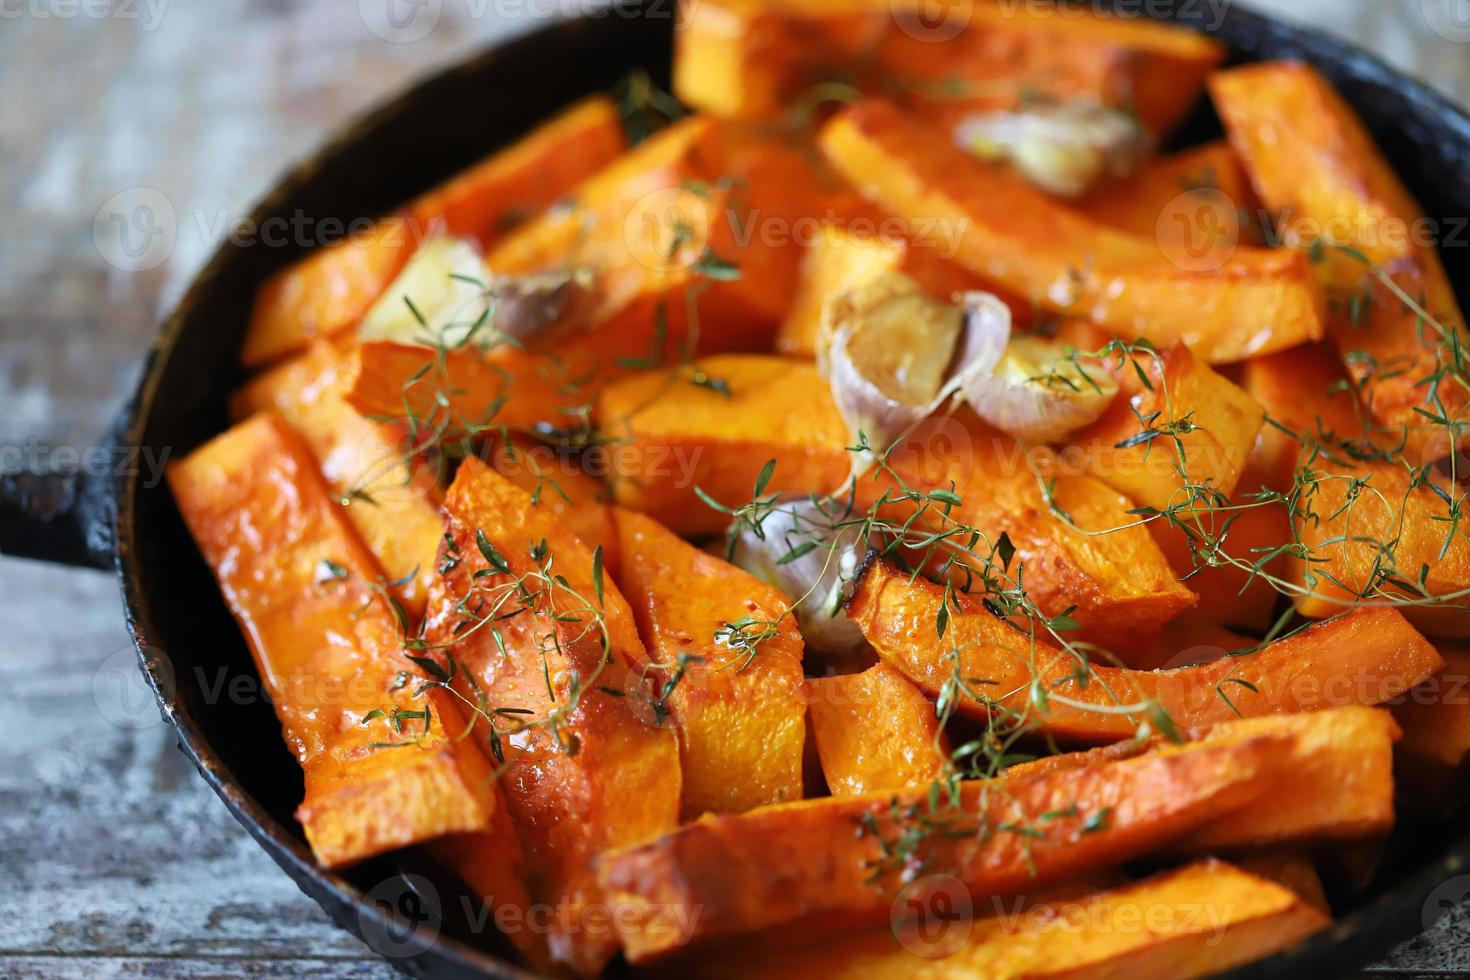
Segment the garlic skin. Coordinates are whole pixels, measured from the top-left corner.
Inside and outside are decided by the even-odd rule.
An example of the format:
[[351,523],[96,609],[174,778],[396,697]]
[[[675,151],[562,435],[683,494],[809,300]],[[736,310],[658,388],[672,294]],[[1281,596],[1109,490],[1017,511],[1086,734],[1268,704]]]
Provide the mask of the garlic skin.
[[523,276],[495,276],[488,273],[478,252],[470,240],[441,235],[423,242],[404,269],[365,316],[358,331],[362,341],[386,341],[419,346],[456,348],[471,343],[485,350],[508,342],[523,342],[558,321],[583,293],[585,275],[577,270],[557,270]]
[[[868,649],[865,638],[843,608],[843,600],[868,550],[868,542],[858,526],[840,527],[846,508],[832,498],[816,501],[809,497],[792,496],[779,499],[760,523],[760,532],[744,527],[735,537],[731,562],[783,592],[794,603],[793,612],[807,649],[833,657],[851,657]],[[818,546],[783,563],[782,559],[810,541]]]
[[1028,181],[1056,196],[1073,199],[1083,196],[1103,178],[1129,176],[1152,150],[1153,140],[1129,114],[1093,101],[1068,101],[1037,104],[1023,109],[968,115],[955,128],[955,142],[964,150],[986,161],[1009,160]]
[[[475,283],[485,278],[485,269],[478,251],[468,240],[441,234],[420,244],[407,265],[369,311],[360,324],[359,335],[363,341],[389,341],[402,344],[429,346],[455,346],[485,312],[487,305],[484,288]],[[410,301],[424,320],[422,324],[406,301]]]
[[574,306],[585,291],[584,277],[576,271],[555,271],[526,276],[506,276],[492,278],[488,291],[493,300],[493,333],[517,341],[525,341],[558,322]]
[[1107,409],[1119,391],[1116,378],[1099,362],[1076,358],[1060,343],[1033,335],[1012,338],[995,369],[989,376],[973,378],[964,389],[965,400],[982,419],[1006,433],[1036,443],[1060,442],[1073,432],[1093,422]]
[[904,432],[939,409],[971,376],[988,373],[999,359],[1006,342],[991,331],[970,329],[974,318],[991,319],[999,315],[994,307],[999,305],[1008,328],[1010,310],[989,294],[966,294],[963,307],[936,301],[908,276],[887,269],[832,298],[825,307],[817,355],[819,367],[855,443],[861,433],[875,453],[883,453]]

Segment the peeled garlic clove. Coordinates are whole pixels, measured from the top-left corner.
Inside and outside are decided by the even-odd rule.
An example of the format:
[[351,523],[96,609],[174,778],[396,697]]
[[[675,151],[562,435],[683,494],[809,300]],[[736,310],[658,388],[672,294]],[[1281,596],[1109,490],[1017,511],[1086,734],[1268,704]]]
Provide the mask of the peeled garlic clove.
[[781,591],[794,603],[793,612],[807,649],[831,656],[854,656],[868,647],[862,633],[843,609],[843,601],[869,547],[861,525],[841,526],[845,512],[843,505],[831,499],[814,501],[809,497],[791,497],[779,499],[760,523],[760,532],[744,527],[735,539],[732,562]]
[[1057,341],[1031,336],[1012,338],[992,373],[971,379],[964,389],[965,400],[982,419],[1006,433],[1037,443],[1056,442],[1094,421],[1106,410],[1119,390],[1115,377],[1096,359],[1077,356]]
[[[818,364],[829,384],[835,403],[855,442],[861,433],[876,453],[883,453],[901,434],[938,409],[968,375],[989,370],[999,356],[1005,340],[996,345],[982,336],[978,344],[966,328],[971,312],[933,299],[912,279],[900,273],[885,270],[833,298],[824,309],[822,334],[818,346]],[[981,315],[994,315],[988,307]]]
[[403,344],[454,346],[484,314],[487,306],[483,285],[476,284],[486,276],[480,255],[468,240],[442,235],[424,241],[403,270],[369,311],[361,323],[358,334],[365,341],[390,341]]
[[1051,194],[1072,199],[1083,195],[1103,177],[1127,177],[1152,150],[1152,139],[1131,115],[1092,101],[1070,101],[1037,104],[1024,109],[969,115],[954,130],[957,145],[983,160],[1009,159],[1024,177]]

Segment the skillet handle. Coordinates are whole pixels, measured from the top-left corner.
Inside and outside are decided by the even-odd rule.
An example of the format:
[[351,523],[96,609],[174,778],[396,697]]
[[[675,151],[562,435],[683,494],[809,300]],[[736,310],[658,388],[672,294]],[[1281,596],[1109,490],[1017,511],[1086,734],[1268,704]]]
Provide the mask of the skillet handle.
[[[111,492],[111,472],[58,471],[38,467],[27,469],[0,469],[0,555],[31,558],[82,567],[109,569],[114,568],[113,527],[113,500]],[[117,458],[112,446],[104,446],[83,455],[83,459]],[[0,461],[10,454],[0,449]]]

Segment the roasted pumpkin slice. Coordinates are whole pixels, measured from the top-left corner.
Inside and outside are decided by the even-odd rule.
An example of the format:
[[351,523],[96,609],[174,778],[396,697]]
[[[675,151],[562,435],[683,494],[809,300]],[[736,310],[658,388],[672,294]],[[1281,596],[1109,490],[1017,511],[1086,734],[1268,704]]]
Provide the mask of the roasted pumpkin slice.
[[912,918],[898,920],[898,927],[845,936],[841,941],[812,944],[786,932],[777,933],[767,942],[731,941],[729,958],[712,952],[701,955],[710,977],[780,980],[891,978],[895,980],[966,980],[978,976],[1106,980],[1123,976],[1195,978],[1216,974],[1282,950],[1331,925],[1330,915],[1292,887],[1254,868],[1207,859],[1134,882],[1097,890],[1060,889],[1004,903],[1006,910],[995,915],[990,903],[971,904],[966,895],[936,897],[930,907],[915,901]]
[[1161,512],[1172,510],[1187,514],[1210,509],[1234,493],[1264,420],[1264,409],[1245,391],[1208,366],[1182,343],[1160,352],[1133,356],[1146,383],[1132,371],[1121,372],[1125,383],[1132,385],[1091,425],[1070,438],[1087,452],[1089,469],[1105,483],[1143,505]]
[[524,139],[495,152],[412,202],[407,213],[419,228],[440,230],[452,236],[469,238],[488,248],[522,223],[558,201],[585,178],[623,154],[627,145],[617,104],[608,96],[595,96],[579,102],[545,122]]
[[692,546],[649,517],[620,508],[614,512],[621,557],[617,581],[632,605],[651,660],[647,683],[661,711],[667,711],[678,734],[682,760],[684,817],[689,820],[706,812],[731,813],[801,798],[806,715],[802,668],[802,640],[785,596],[748,573]]
[[444,500],[449,532],[426,619],[425,649],[475,709],[481,725],[475,737],[489,743],[503,770],[499,781],[531,869],[531,898],[560,910],[547,938],[553,959],[579,973],[594,974],[616,949],[617,941],[604,918],[591,917],[603,901],[590,865],[595,854],[673,829],[679,815],[679,759],[673,731],[634,705],[647,658],[630,608],[601,568],[601,561],[549,512],[534,506],[528,494],[474,458],[467,458]]
[[445,498],[449,534],[429,603],[425,652],[478,712],[477,740],[488,741],[503,770],[500,779],[509,811],[527,852],[531,898],[559,909],[548,939],[553,960],[580,973],[594,974],[616,950],[617,939],[598,912],[603,900],[590,863],[604,849],[632,844],[676,826],[682,781],[673,730],[634,705],[646,657],[630,607],[601,569],[601,562],[553,515],[532,505],[529,495],[474,458],[467,458]]
[[812,729],[826,782],[833,796],[851,796],[926,788],[941,776],[949,756],[949,743],[940,726],[935,707],[907,678],[881,662],[859,673],[812,679],[808,683]]
[[296,813],[316,857],[325,867],[341,867],[390,850],[449,834],[487,829],[496,806],[492,773],[478,745],[457,739],[464,725],[454,698],[440,688],[419,694],[396,680],[414,667],[404,654],[402,630],[380,589],[383,573],[332,500],[308,448],[279,418],[267,413],[251,418],[169,467],[168,479],[181,512],[246,637],[290,748],[303,767],[306,793]]
[[1439,810],[1465,799],[1467,784],[1464,776],[1470,765],[1470,650],[1462,643],[1442,643],[1437,646],[1447,666],[1440,674],[1411,691],[1393,707],[1394,715],[1403,728],[1404,736],[1398,747],[1397,772],[1403,785],[1406,804],[1415,811]]
[[1097,222],[1140,237],[1158,237],[1163,244],[1190,249],[1201,255],[1223,243],[1250,242],[1256,230],[1247,219],[1254,205],[1254,196],[1237,154],[1229,143],[1223,140],[1145,161],[1134,174],[1102,184],[1075,206]]
[[1135,18],[1108,17],[1077,10],[1062,18],[1036,7],[965,1],[928,7],[921,3],[860,0],[814,3],[752,3],[747,0],[714,0],[682,7],[674,64],[674,90],[685,102],[724,116],[767,117],[802,105],[825,82],[858,83],[868,91],[903,92],[913,104],[935,115],[1014,106],[1028,98],[1083,99],[1132,108],[1144,124],[1158,132],[1175,123],[1200,95],[1206,74],[1222,60],[1223,48],[1206,36]]
[[[1388,608],[1364,608],[1270,644],[1255,652],[1171,670],[1146,671],[1091,664],[1084,670],[1076,652],[1063,649],[1044,634],[1032,638],[973,598],[905,573],[885,561],[870,562],[849,604],[849,612],[881,658],[936,698],[957,677],[983,680],[986,696],[1059,739],[1104,742],[1133,736],[1143,722],[1189,727],[1209,725],[1241,716],[1249,717],[1349,705],[1375,705],[1391,701],[1438,672],[1444,664],[1435,649],[1397,612]],[[968,696],[956,702],[962,712],[986,721],[994,709]]]
[[1323,296],[1307,256],[1298,252],[1241,247],[1207,254],[1198,262],[1167,253],[1155,237],[1143,238],[1107,227],[1058,203],[1001,166],[972,159],[951,144],[946,134],[908,116],[891,103],[873,101],[851,107],[827,124],[818,141],[833,164],[866,195],[913,226],[938,220],[958,229],[955,263],[1052,312],[1092,320],[1123,339],[1145,338],[1160,348],[1182,341],[1207,363],[1231,362],[1321,337]]
[[[1350,706],[1323,710],[1239,719],[1183,734],[1187,744],[1200,742],[1233,743],[1268,735],[1293,738],[1292,750],[1263,779],[1271,787],[1257,799],[1227,818],[1191,834],[1174,849],[1191,853],[1368,840],[1388,832],[1394,824],[1394,745],[1401,732],[1387,709]],[[1162,737],[1146,743],[1124,742],[1089,751],[1057,755],[1011,767],[1005,774],[1015,776],[1102,764],[1137,753],[1177,751],[1177,745]]]
[[608,98],[595,98],[579,104],[412,203],[403,213],[378,223],[371,232],[322,249],[276,275],[260,289],[240,357],[247,366],[260,365],[304,347],[312,338],[330,336],[357,323],[394,279],[423,240],[440,233],[474,237],[484,246],[495,242],[515,223],[555,203],[581,180],[620,154],[624,145],[617,109]]
[[1242,370],[1244,385],[1266,409],[1274,424],[1263,432],[1262,456],[1277,482],[1272,489],[1291,496],[1290,514],[1296,539],[1286,558],[1286,574],[1298,612],[1311,617],[1332,616],[1359,604],[1393,604],[1417,627],[1435,637],[1460,638],[1470,634],[1470,542],[1456,504],[1458,490],[1430,467],[1404,459],[1401,439],[1387,441],[1362,423],[1361,407],[1340,365],[1324,347],[1315,346],[1250,360]]
[[268,409],[275,411],[306,439],[333,494],[350,522],[388,575],[391,590],[414,621],[421,616],[443,531],[435,469],[415,458],[413,438],[405,427],[392,422],[370,422],[342,400],[338,392],[344,355],[329,342],[316,342],[303,354],[251,380],[234,397],[231,408],[238,418]]
[[733,509],[751,501],[758,478],[770,460],[776,461],[766,492],[825,493],[841,489],[851,467],[846,428],[814,364],[768,356],[727,355],[703,359],[692,365],[693,372],[651,371],[607,387],[598,401],[595,415],[598,431],[611,441],[613,492],[618,504],[649,514],[678,533],[689,535],[719,533],[729,523],[729,513],[712,508],[700,495]]
[[[780,926],[805,927],[812,937],[886,921],[906,879],[903,870],[911,862],[927,870],[930,889],[947,875],[974,896],[1002,895],[1048,886],[1069,877],[1112,866],[1153,850],[1249,802],[1258,791],[1251,781],[1290,740],[1266,736],[1242,744],[1192,747],[1177,753],[1010,780],[963,784],[956,803],[931,812],[926,790],[817,800],[763,808],[736,816],[709,817],[641,845],[602,856],[598,876],[613,903],[627,958],[636,963],[712,938]],[[897,839],[916,839],[894,857]],[[907,893],[921,902],[928,896],[923,886]],[[670,914],[670,910],[697,910],[699,916]]]
[[1213,76],[1209,86],[1217,109],[1263,203],[1275,218],[1284,243],[1313,251],[1315,270],[1330,293],[1327,331],[1375,420],[1406,438],[1415,459],[1443,457],[1460,439],[1450,435],[1455,422],[1463,424],[1470,398],[1470,385],[1460,367],[1465,321],[1433,241],[1426,240],[1424,213],[1387,162],[1355,112],[1314,67],[1295,61],[1242,66]]

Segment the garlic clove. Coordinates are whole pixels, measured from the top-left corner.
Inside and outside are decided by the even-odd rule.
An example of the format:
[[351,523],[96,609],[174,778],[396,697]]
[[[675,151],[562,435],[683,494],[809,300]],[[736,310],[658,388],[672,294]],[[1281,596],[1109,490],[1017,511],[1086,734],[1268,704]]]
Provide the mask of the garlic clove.
[[360,324],[359,335],[363,341],[385,341],[424,346],[455,345],[455,338],[462,338],[484,313],[487,307],[483,286],[476,284],[485,277],[481,256],[468,240],[442,235],[428,239],[420,245],[407,265],[369,311]]
[[1008,330],[1009,310],[989,294],[969,294],[971,306],[962,307],[932,299],[911,277],[885,269],[832,298],[823,310],[823,325],[818,347],[818,362],[855,444],[862,435],[877,454],[886,450],[903,433],[934,412],[958,390],[967,376],[990,371],[1005,345],[1005,338],[969,326],[977,318],[989,324],[999,316],[992,303],[1004,311]]
[[992,373],[971,379],[964,389],[965,400],[982,419],[1008,434],[1036,443],[1056,442],[1096,420],[1109,406],[1118,392],[1118,381],[1100,360],[1080,355],[1054,340],[1025,335],[1012,338]]
[[865,638],[843,609],[843,600],[868,550],[868,542],[860,524],[844,525],[845,506],[830,498],[792,497],[778,499],[759,524],[759,531],[743,527],[734,539],[732,562],[781,591],[793,602],[793,612],[807,649],[835,657],[850,657],[868,649]]
[[1131,115],[1090,100],[1039,103],[1019,110],[974,114],[963,119],[955,129],[956,144],[981,159],[989,161],[1009,160],[1028,181],[1056,196],[1074,199],[1085,194],[1105,177],[1127,177],[1153,150],[1153,140]]

